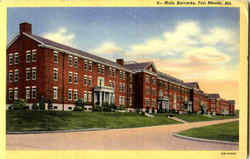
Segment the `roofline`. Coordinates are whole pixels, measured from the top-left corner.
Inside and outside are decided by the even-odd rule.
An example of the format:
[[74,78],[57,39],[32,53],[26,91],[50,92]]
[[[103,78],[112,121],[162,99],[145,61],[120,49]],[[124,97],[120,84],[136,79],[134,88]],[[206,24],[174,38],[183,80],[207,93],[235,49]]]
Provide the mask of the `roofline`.
[[[128,69],[121,67],[119,67],[112,65],[102,62],[99,61],[95,59],[84,56],[82,56],[73,52],[72,52],[62,49],[49,45],[45,44],[39,40],[33,37],[26,33],[22,33],[26,36],[32,39],[33,40],[38,41],[36,42],[40,43],[39,47],[44,47],[53,49],[63,52],[74,55],[74,56],[83,57],[86,59],[96,62],[106,65],[111,66],[115,68],[120,69],[124,71],[126,71],[132,73],[132,71]],[[19,33],[18,37],[20,35]]]
[[7,48],[5,49],[7,49],[17,40],[20,35],[21,34],[17,34],[7,45]]

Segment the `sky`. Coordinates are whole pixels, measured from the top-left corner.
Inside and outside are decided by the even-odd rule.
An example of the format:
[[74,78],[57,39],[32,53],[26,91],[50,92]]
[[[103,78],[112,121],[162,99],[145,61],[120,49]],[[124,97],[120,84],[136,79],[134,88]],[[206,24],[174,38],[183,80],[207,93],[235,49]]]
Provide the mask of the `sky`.
[[24,22],[28,22],[32,24],[32,28],[33,34],[41,36],[109,59],[123,58],[127,61],[135,61],[140,62],[149,61],[153,61],[158,71],[164,72],[174,76],[187,82],[199,82],[201,89],[208,93],[220,93],[222,98],[236,100],[236,106],[238,109],[239,91],[239,82],[240,70],[239,66],[240,26],[240,12],[239,8],[215,8],[211,7],[203,8],[151,7],[131,8],[87,7],[83,7],[51,8],[8,8],[8,42],[19,33],[19,23]]

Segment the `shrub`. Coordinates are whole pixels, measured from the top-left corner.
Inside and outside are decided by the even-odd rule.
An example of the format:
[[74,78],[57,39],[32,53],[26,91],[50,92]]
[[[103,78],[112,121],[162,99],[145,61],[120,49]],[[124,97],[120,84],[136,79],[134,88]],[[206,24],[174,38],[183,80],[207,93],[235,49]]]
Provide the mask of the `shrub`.
[[119,110],[126,110],[127,107],[124,105],[120,105]]
[[41,110],[45,110],[45,105],[44,98],[45,97],[41,96],[39,102],[39,109]]
[[22,110],[27,109],[26,102],[24,99],[17,99],[19,100],[15,100],[13,104],[11,105],[11,109],[14,110]]
[[101,106],[95,105],[93,107],[93,111],[96,112],[102,112],[103,111]]
[[33,103],[32,106],[32,110],[39,110],[39,105],[38,107],[37,103]]
[[73,110],[76,111],[83,111],[83,108],[80,106],[75,106]]
[[52,100],[48,100],[48,110],[52,110],[53,109],[53,105],[51,101]]

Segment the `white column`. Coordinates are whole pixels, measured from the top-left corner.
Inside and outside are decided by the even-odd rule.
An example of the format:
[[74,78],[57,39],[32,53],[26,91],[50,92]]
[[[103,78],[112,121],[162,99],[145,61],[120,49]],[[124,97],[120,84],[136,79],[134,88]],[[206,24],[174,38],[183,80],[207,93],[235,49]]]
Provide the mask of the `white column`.
[[99,95],[99,105],[102,106],[102,92],[100,90]]

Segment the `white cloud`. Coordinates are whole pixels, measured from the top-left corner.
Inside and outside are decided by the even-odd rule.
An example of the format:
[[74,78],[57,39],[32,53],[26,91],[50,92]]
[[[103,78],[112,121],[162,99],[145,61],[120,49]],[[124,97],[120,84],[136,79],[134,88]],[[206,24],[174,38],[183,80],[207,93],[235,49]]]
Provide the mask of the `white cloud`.
[[63,27],[61,29],[60,27],[57,31],[56,29],[56,32],[52,32],[44,33],[42,36],[45,38],[55,41],[59,43],[68,45],[73,47],[77,47],[76,46],[74,42],[75,38],[75,34],[73,33],[69,33],[67,29],[68,28]]
[[103,42],[100,46],[96,48],[91,51],[92,52],[97,55],[100,56],[108,58],[116,58],[120,57],[124,50],[120,47],[114,42],[110,41],[106,41],[108,42]]

